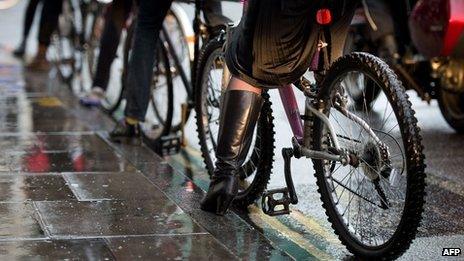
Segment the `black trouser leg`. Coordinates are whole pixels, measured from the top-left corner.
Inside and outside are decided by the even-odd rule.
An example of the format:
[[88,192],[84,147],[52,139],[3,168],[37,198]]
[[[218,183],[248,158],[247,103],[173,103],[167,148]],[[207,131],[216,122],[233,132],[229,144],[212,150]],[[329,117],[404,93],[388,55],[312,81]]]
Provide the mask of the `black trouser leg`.
[[34,20],[35,13],[38,5],[41,0],[30,0],[26,9],[24,21],[23,36],[23,41],[26,41],[30,32],[31,27]]
[[116,56],[120,40],[122,30],[130,14],[132,7],[132,0],[114,0],[107,12],[105,16],[105,25],[102,37],[100,43],[100,53],[98,59],[95,77],[93,83],[93,87],[97,86],[105,90],[107,89],[111,70],[111,66]]
[[20,43],[18,47],[14,50],[13,54],[18,57],[22,57],[25,53],[26,49],[26,45],[27,39],[31,29],[35,14],[38,3],[42,0],[30,0],[26,9],[25,14],[23,27],[23,35]]
[[134,40],[133,51],[129,63],[129,70],[128,74],[126,95],[127,103],[125,110],[125,116],[144,121],[150,97],[150,87],[152,78],[155,53],[159,38],[159,33],[162,27],[162,24],[173,0],[140,0],[138,17]]
[[39,44],[43,46],[48,47],[51,41],[51,36],[56,29],[58,24],[58,19],[60,14],[62,10],[62,0],[44,0],[41,15],[40,25],[39,32]]

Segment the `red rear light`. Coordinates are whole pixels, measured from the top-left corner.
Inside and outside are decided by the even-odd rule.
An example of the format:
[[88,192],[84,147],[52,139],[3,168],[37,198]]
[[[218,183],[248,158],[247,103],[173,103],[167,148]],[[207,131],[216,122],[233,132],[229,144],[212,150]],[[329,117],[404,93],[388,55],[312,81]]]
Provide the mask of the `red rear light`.
[[319,9],[316,14],[316,20],[318,24],[322,25],[326,25],[331,23],[332,21],[332,15],[330,10],[328,9]]

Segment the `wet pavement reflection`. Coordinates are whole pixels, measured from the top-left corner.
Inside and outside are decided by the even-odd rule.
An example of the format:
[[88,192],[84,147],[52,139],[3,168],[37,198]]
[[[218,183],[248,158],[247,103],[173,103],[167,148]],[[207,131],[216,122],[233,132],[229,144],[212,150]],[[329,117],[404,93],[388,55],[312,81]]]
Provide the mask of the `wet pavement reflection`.
[[39,222],[39,218],[32,203],[16,203],[0,202],[0,240],[10,240],[28,238],[26,239],[45,238],[44,232]]
[[191,236],[157,237],[143,237],[121,238],[111,238],[107,239],[108,245],[112,250],[116,259],[123,260],[148,259],[153,260],[234,260],[236,257],[217,244],[215,238],[209,235],[193,235]]
[[113,172],[130,171],[135,171],[134,167],[126,160],[112,151],[110,147],[97,136],[93,134],[87,135],[82,135],[78,133],[69,134],[63,133],[46,134],[42,133],[30,134],[24,134],[18,133],[14,135],[0,136],[0,145],[3,149],[3,153],[0,157],[0,172],[27,172],[42,173],[55,172],[59,173],[64,172],[102,172],[109,171]]
[[33,241],[29,240],[25,241],[10,241],[0,242],[0,253],[3,260],[68,260],[72,258],[74,260],[114,260],[114,257],[104,240],[100,239],[92,239],[88,240],[41,240]]
[[[189,146],[178,155],[161,158],[146,147],[127,146],[108,142],[107,133],[115,123],[100,111],[81,107],[66,85],[59,82],[53,72],[46,74],[26,71],[0,44],[0,260],[43,260],[69,259],[76,260],[232,260],[236,259],[251,260],[355,260],[340,243],[330,226],[321,205],[310,160],[293,161],[294,177],[300,201],[289,216],[270,217],[263,214],[258,205],[251,206],[246,212],[234,211],[221,218],[199,210],[199,203],[209,183],[198,149],[193,119],[187,123]],[[462,135],[455,134],[445,123],[435,102],[428,106],[410,93],[424,139],[428,178],[428,184],[424,218],[416,239],[402,260],[440,259],[442,247],[464,247],[464,179],[462,163],[464,159],[464,140]],[[288,137],[289,129],[276,92],[271,92],[271,100],[276,102],[274,109],[277,137]],[[284,182],[282,157],[276,156],[270,188],[282,187]],[[289,140],[277,139],[276,155],[280,154],[280,148],[289,146]],[[20,2],[18,9],[24,8]]]
[[[145,146],[137,147],[113,144],[107,140],[106,133],[114,123],[100,111],[82,108],[66,87],[53,80],[50,75],[24,72],[16,62],[0,66],[0,146],[2,150],[0,157],[0,251],[1,259],[66,259],[107,260],[158,259],[167,260],[198,259],[217,260],[290,258],[285,252],[275,247],[269,240],[233,212],[223,219],[200,211],[198,205],[205,192],[191,178],[179,173]],[[202,186],[208,183],[200,182]]]

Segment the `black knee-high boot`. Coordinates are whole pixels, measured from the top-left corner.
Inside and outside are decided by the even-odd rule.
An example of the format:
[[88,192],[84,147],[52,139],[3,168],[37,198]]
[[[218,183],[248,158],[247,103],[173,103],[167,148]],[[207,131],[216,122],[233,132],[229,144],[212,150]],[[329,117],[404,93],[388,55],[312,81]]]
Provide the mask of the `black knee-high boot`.
[[237,90],[226,91],[223,101],[218,139],[218,144],[216,154],[216,167],[207,194],[201,203],[201,209],[207,211],[215,213],[218,215],[224,215],[238,192],[238,182],[236,173],[239,168],[244,162],[248,153],[252,140],[254,130],[263,104],[263,100],[261,96],[253,92]]

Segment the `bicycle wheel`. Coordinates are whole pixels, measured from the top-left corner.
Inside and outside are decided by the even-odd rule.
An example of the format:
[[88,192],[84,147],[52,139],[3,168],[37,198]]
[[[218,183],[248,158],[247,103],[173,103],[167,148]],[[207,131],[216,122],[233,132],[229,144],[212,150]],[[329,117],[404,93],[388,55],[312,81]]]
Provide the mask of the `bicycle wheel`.
[[109,84],[105,93],[105,98],[102,104],[102,109],[111,115],[120,107],[122,102],[124,98],[124,93],[126,89],[126,81],[128,73],[129,63],[129,58],[131,53],[132,47],[133,38],[135,31],[135,27],[136,23],[134,19],[131,24],[121,36],[121,44],[118,48],[118,58],[120,55],[121,59],[116,59],[113,64],[111,70],[112,76],[113,73],[120,74],[120,77],[111,77]]
[[63,7],[62,12],[59,17],[57,29],[51,38],[51,42],[50,47],[47,52],[48,59],[52,62],[60,79],[71,87],[71,82],[76,69],[76,46],[78,42],[78,39],[75,26],[76,21],[75,20],[74,9],[71,2],[67,1],[63,1]]
[[72,85],[75,87],[80,87],[75,91],[82,92],[88,92],[93,86],[100,48],[100,41],[104,25],[103,10],[103,5],[93,1],[80,6],[82,15],[81,30],[78,37],[79,43],[75,51],[75,56],[76,60],[73,78],[72,79]]
[[150,143],[155,144],[161,136],[169,135],[171,128],[173,110],[173,87],[169,61],[166,49],[160,44],[157,49],[155,62],[153,70],[150,98],[150,102],[144,122],[140,124],[145,139]]
[[[190,74],[191,68],[189,46],[186,34],[180,21],[175,12],[169,11],[164,21],[164,25],[166,29],[166,32],[170,39],[175,42],[174,51],[179,60],[181,67],[190,79]],[[182,118],[181,105],[183,103],[188,103],[189,98],[186,89],[187,88],[184,84],[179,73],[179,69],[174,62],[171,53],[167,53],[170,61],[173,84],[175,87],[173,120],[171,131],[175,132],[180,130]],[[186,119],[188,119],[190,114],[190,108],[187,111]]]
[[[391,69],[377,57],[364,53],[353,53],[337,60],[328,71],[320,89],[319,98],[323,100],[326,107],[324,111],[332,124],[341,147],[350,155],[350,164],[346,165],[326,160],[313,160],[317,182],[322,202],[329,220],[336,234],[349,251],[364,259],[394,259],[408,249],[417,231],[423,210],[425,191],[424,157],[422,150],[420,131],[409,100],[404,88]],[[370,110],[365,103],[362,111],[357,110],[347,97],[346,89],[366,80],[374,82],[381,92]],[[316,116],[313,121],[312,149],[334,153],[334,144],[328,133],[328,127]],[[378,140],[359,123],[355,123],[353,114],[369,125]],[[355,75],[359,81],[350,81]]]
[[[225,65],[223,53],[223,48],[224,41],[213,38],[203,47],[198,60],[196,94],[195,93],[196,100],[195,105],[197,130],[200,144],[201,151],[209,176],[213,174],[215,158],[215,152],[217,145],[216,141],[219,128],[219,120],[222,91],[223,71]],[[262,93],[265,100],[254,135],[254,140],[246,161],[240,169],[238,173],[240,178],[240,186],[238,195],[234,200],[234,204],[238,207],[245,208],[261,196],[267,185],[271,175],[274,152],[274,128],[271,104],[268,93]]]
[[464,93],[448,91],[442,85],[438,91],[438,102],[440,110],[443,116],[449,125],[458,133],[464,133]]
[[[367,34],[369,34],[365,31],[371,28],[365,28],[369,25],[354,25],[350,28],[345,45],[345,54],[348,54],[352,52],[363,52],[376,53],[379,51],[374,49],[375,44],[370,41]],[[362,85],[358,84],[354,85],[349,89],[347,91],[350,97],[353,101],[357,109],[362,110],[365,102],[369,109],[372,104],[379,95],[382,90],[375,88],[375,84],[371,81],[367,81]],[[377,48],[381,48],[378,45]]]
[[86,41],[85,46],[87,66],[86,70],[87,70],[89,74],[91,79],[94,79],[98,60],[100,53],[100,43],[101,37],[103,33],[104,27],[104,5],[100,3],[96,2],[92,2],[88,8],[88,13],[86,16],[85,27],[85,37]]

